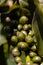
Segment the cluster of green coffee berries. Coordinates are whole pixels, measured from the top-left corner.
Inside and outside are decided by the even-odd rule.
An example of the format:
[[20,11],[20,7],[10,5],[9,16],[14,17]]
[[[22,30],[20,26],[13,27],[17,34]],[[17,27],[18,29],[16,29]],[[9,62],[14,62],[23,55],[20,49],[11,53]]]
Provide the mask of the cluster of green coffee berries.
[[[10,9],[11,11],[9,14],[4,14],[2,13],[2,24],[3,24],[3,29],[2,29],[2,32],[6,37],[8,41],[8,46],[9,46],[9,49],[7,48],[7,45],[5,45],[5,52],[6,52],[6,49],[8,49],[11,55],[14,57],[10,59],[15,62],[17,65],[43,65],[43,59],[38,55],[38,53],[37,53],[37,41],[34,34],[34,31],[32,30],[32,24],[30,23],[30,20],[29,20],[29,15],[31,16],[30,14],[31,12],[30,13],[27,6],[29,5],[26,2],[24,2],[25,0],[23,1],[23,0],[19,0],[19,3],[18,4],[20,4],[19,6],[21,7],[16,9],[16,8],[15,9],[14,8],[12,8],[12,6],[14,7],[15,6],[16,7],[15,5],[13,6],[14,3],[13,0],[7,0],[7,4],[8,4],[9,8],[12,8],[12,9]],[[25,53],[25,58],[22,59],[21,57],[23,51],[23,53]],[[16,1],[15,4],[17,4],[17,2],[18,0],[16,1],[16,0],[14,0],[14,1]],[[23,61],[25,60],[25,63]],[[28,2],[28,0],[26,0]],[[12,9],[14,9],[13,11]],[[30,2],[32,2],[30,1]],[[28,15],[26,16],[26,15]],[[30,18],[31,19],[31,17]],[[4,18],[6,18],[4,19]],[[26,4],[25,3],[26,3]],[[26,8],[25,7],[26,7]],[[27,9],[26,9],[27,8]],[[31,8],[30,8],[31,9]],[[32,8],[33,9],[33,8]],[[9,12],[9,11],[8,11]],[[5,16],[4,16],[5,15]],[[9,53],[8,53],[9,54]]]
[[[16,36],[15,34],[12,35],[10,39],[11,43],[10,47],[10,51],[13,56],[15,61],[17,64],[18,65],[43,65],[43,63],[42,58],[38,55],[37,50],[37,41],[35,37],[34,32],[32,29],[32,25],[27,23],[29,23],[28,17],[24,16],[21,16],[19,20],[19,22],[17,26]],[[25,55],[26,63],[21,62],[23,61],[21,58],[21,52],[24,51],[25,53]]]

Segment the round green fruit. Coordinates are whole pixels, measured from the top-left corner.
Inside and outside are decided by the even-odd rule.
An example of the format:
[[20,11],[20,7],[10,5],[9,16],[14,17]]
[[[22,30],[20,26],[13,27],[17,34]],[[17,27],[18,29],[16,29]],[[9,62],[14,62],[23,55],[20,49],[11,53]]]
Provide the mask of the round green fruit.
[[11,37],[11,41],[15,43],[19,42],[18,41],[17,36],[16,37],[15,35]]
[[42,61],[40,65],[43,65],[43,63]]
[[17,26],[18,30],[21,30],[22,29],[22,25],[20,24]]
[[32,37],[28,35],[27,37],[26,35],[25,41],[28,43],[32,43],[33,42],[33,38]]
[[26,62],[30,62],[31,60],[30,56],[28,54],[26,57]]
[[20,32],[21,31],[17,31],[16,34],[18,36]]
[[34,33],[31,29],[28,34],[31,36],[35,35],[34,34]]
[[24,16],[21,16],[19,20],[19,23],[22,24],[26,24],[28,21],[28,17]]
[[17,43],[18,48],[24,49],[28,48],[28,44],[25,42],[18,42],[18,45]]
[[17,35],[19,41],[23,41],[25,39],[25,35],[21,32]]
[[32,25],[30,24],[28,24],[28,28],[31,29],[32,29]]
[[29,62],[27,62],[26,65],[33,65],[33,62],[31,61]]
[[20,57],[16,57],[15,60],[16,63],[22,62],[22,59]]
[[36,51],[37,49],[36,45],[33,45],[31,48],[32,51]]
[[17,47],[15,47],[12,51],[13,56],[19,56],[20,54],[20,53]]
[[33,57],[37,55],[35,52],[32,51],[29,53],[30,57]]
[[21,32],[26,36],[27,36],[27,32],[23,30]]
[[23,27],[23,31],[24,30],[28,31],[29,30],[28,25],[29,24],[25,24]]
[[41,57],[37,56],[34,56],[32,59],[33,62],[40,63],[41,61]]

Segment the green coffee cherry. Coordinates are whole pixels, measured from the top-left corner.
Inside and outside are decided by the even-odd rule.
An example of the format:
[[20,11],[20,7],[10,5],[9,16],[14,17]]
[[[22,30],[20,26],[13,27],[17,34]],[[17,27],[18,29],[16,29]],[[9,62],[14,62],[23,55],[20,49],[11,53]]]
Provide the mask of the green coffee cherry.
[[28,54],[26,57],[26,62],[30,62],[31,60],[30,56]]
[[31,48],[32,51],[36,51],[37,50],[36,45],[33,45]]
[[29,53],[30,57],[33,57],[37,55],[35,52],[32,51]]
[[18,37],[19,42],[20,41],[23,41],[25,37],[25,35],[21,32],[20,32],[17,37]]
[[42,61],[40,65],[43,65],[43,63]]
[[20,54],[20,53],[17,47],[15,47],[12,51],[13,56],[19,56]]
[[17,36],[16,37],[15,35],[11,37],[11,41],[15,43],[19,42],[18,41]]
[[22,25],[20,24],[17,26],[18,30],[21,30],[22,29]]
[[26,16],[22,16],[21,18],[20,16],[19,23],[22,24],[26,24],[28,22],[28,18]]
[[22,62],[22,59],[20,57],[16,57],[15,60],[16,63]]
[[38,56],[34,56],[32,59],[32,61],[38,63],[36,62],[40,63],[41,61],[41,57]]
[[34,34],[34,33],[31,29],[28,34],[31,36],[35,35]]
[[23,49],[24,49],[28,48],[28,44],[25,42],[18,42],[18,45],[17,43],[18,48]]
[[27,62],[26,65],[33,65],[33,62],[31,61],[29,62]]
[[32,29],[32,25],[30,24],[28,24],[28,28],[31,29]]
[[28,25],[29,24],[25,24],[23,27],[23,31],[24,30],[28,31],[29,30]]
[[27,36],[27,32],[23,30],[21,32],[26,36]]
[[21,31],[17,31],[16,35],[18,36],[20,32]]
[[28,43],[32,43],[33,42],[33,38],[32,37],[28,35],[27,37],[26,35],[25,41]]

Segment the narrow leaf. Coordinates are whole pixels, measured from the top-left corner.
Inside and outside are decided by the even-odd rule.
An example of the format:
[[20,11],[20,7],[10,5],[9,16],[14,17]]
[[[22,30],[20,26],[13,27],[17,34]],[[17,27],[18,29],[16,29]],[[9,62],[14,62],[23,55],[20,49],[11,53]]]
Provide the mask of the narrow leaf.
[[22,51],[21,58],[23,63],[26,63],[26,60],[25,53],[26,52]]
[[[40,19],[38,22],[35,16],[34,17],[32,23],[32,28],[34,31],[38,44],[37,48],[38,46],[38,53],[42,58],[43,56],[43,32],[42,28],[43,28],[40,22]],[[38,19],[39,19],[39,18],[38,17]]]

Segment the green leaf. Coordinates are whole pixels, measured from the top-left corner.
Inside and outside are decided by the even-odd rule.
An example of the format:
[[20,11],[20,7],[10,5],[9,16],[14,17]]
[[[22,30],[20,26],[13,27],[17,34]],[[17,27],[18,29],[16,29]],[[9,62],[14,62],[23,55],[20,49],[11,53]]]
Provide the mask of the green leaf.
[[37,10],[39,14],[42,24],[43,24],[43,4],[38,4],[37,6]]
[[35,0],[34,3],[36,7],[38,13],[40,17],[42,23],[43,25],[43,0]]
[[14,57],[10,54],[9,53],[9,58],[7,60],[7,65],[17,65],[14,60]]
[[5,0],[1,0],[0,3],[0,5],[5,2]]
[[0,35],[0,46],[3,44],[7,43],[7,41],[5,37],[6,36]]
[[[35,16],[34,16],[33,21],[32,21],[32,28],[34,32],[37,40],[38,44],[37,44],[38,46],[37,45],[38,48],[37,51],[38,51],[38,53],[41,57],[43,57],[43,30],[42,30],[43,28],[42,27],[41,28],[39,26],[43,26],[40,24],[40,21],[38,22]],[[39,23],[39,24],[38,24]]]
[[24,51],[20,51],[22,52],[21,57],[23,63],[26,63],[26,59],[25,52]]
[[9,58],[7,61],[7,65],[18,65],[14,62],[11,62]]

